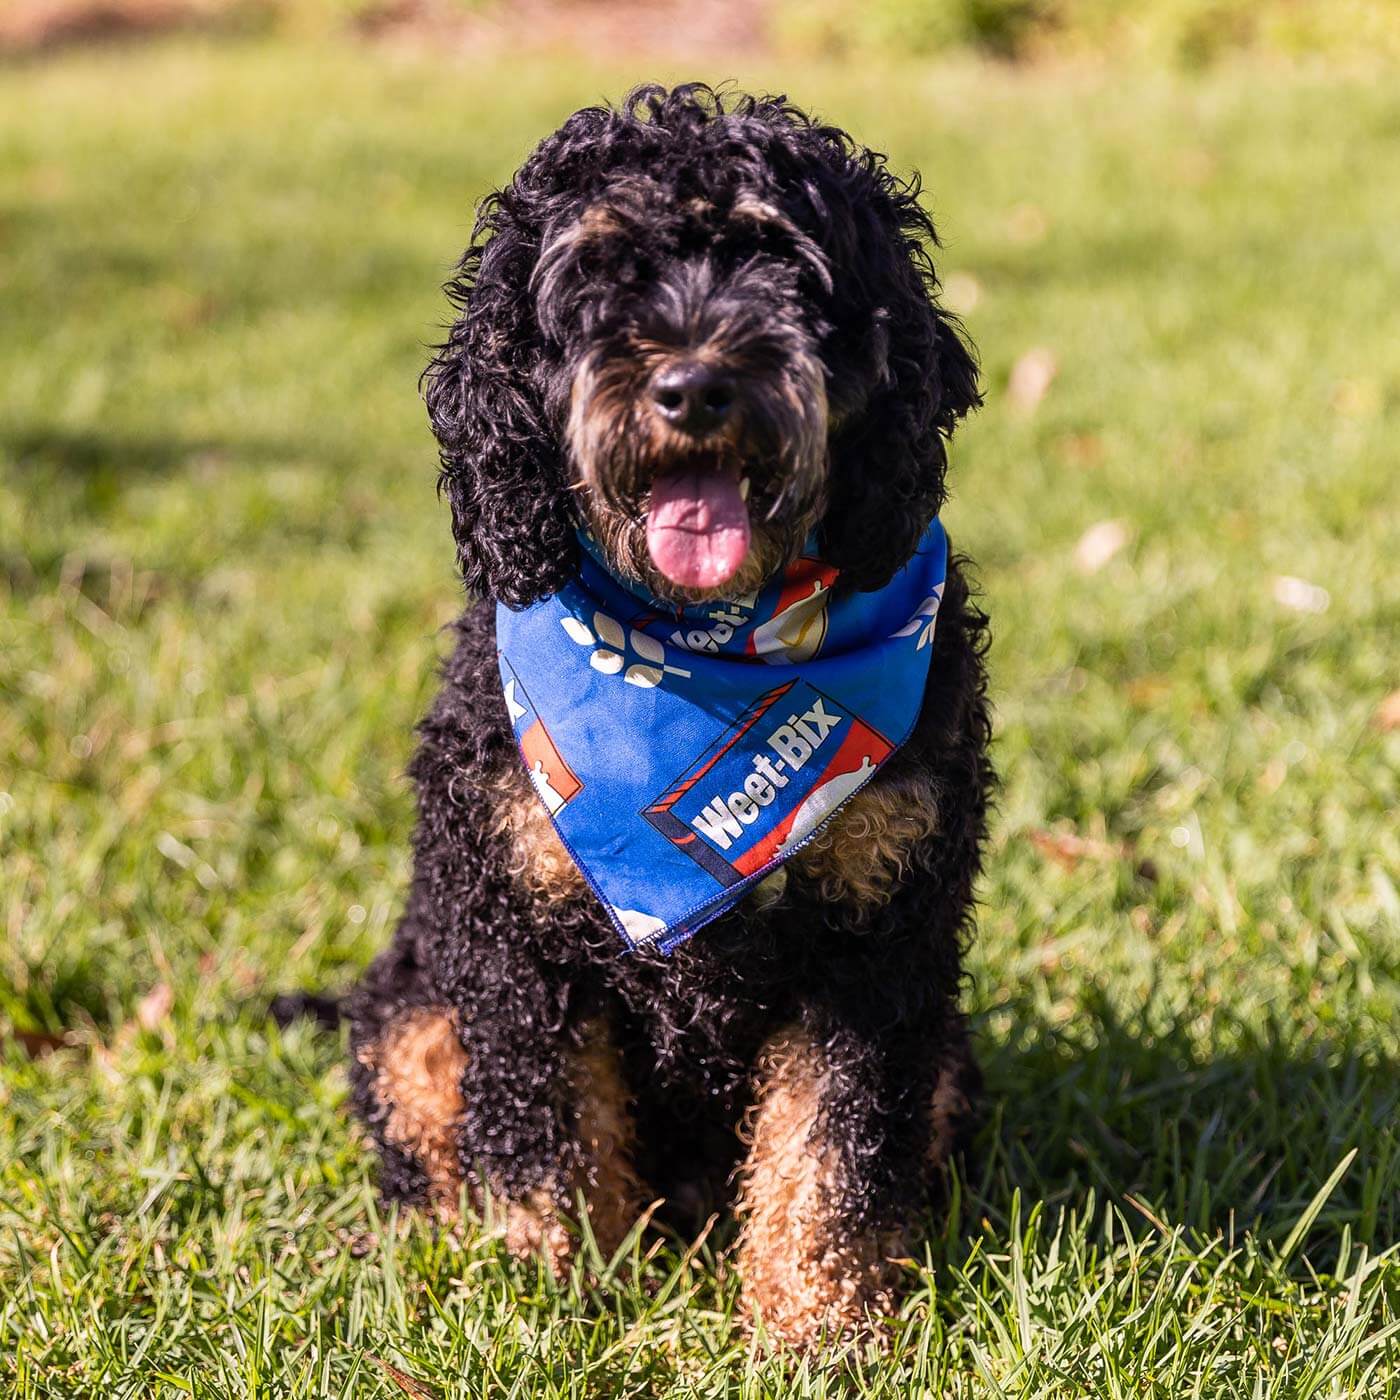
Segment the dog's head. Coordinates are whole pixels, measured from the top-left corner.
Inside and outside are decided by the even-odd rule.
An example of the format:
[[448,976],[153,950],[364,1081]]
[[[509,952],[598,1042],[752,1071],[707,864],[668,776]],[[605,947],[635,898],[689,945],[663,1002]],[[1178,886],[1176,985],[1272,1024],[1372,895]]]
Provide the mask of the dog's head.
[[470,589],[518,607],[559,589],[577,567],[576,526],[587,523],[617,572],[677,601],[746,594],[790,560],[817,526],[823,555],[852,587],[879,587],[909,558],[944,497],[945,441],[958,419],[979,402],[975,365],[952,319],[936,305],[932,224],[918,202],[918,182],[899,182],[876,155],[778,99],[721,96],[702,86],[637,89],[620,109],[581,110],[538,147],[505,189],[489,197],[449,292],[462,313],[425,377],[463,575]]

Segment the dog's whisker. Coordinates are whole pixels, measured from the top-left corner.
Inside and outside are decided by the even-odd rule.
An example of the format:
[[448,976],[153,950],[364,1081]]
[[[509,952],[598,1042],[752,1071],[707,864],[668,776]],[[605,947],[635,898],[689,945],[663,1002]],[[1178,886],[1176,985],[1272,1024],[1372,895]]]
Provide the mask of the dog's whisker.
[[777,519],[788,497],[792,483],[791,476],[783,480],[778,492],[769,509],[765,518],[770,521]]

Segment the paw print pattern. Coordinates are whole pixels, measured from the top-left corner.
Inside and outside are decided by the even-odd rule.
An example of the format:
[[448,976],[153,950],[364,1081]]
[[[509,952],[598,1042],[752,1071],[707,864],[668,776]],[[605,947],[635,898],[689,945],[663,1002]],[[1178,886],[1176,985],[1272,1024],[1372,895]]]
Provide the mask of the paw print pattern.
[[921,603],[905,626],[893,633],[892,637],[900,638],[918,635],[915,650],[922,650],[931,644],[934,636],[938,611],[944,586],[940,584],[931,595]]
[[[592,648],[588,664],[603,675],[621,675],[626,683],[645,688],[658,686],[666,673],[688,679],[692,672],[666,663],[664,645],[638,629],[627,630],[615,619],[601,611],[593,613],[591,628],[577,617],[569,616],[559,619],[563,630],[576,645]],[[629,643],[631,654],[638,658],[629,662]]]

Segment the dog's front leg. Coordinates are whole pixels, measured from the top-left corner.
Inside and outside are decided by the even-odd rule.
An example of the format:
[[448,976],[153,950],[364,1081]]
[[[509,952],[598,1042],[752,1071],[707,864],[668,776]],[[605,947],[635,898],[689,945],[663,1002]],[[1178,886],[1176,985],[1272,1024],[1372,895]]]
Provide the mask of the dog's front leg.
[[[571,1235],[564,1221],[584,1199],[601,1248],[613,1248],[634,1219],[642,1192],[631,1166],[631,1115],[618,1057],[602,1015],[574,1020],[547,972],[527,951],[478,928],[470,956],[448,956],[416,931],[411,914],[392,949],[376,962],[351,1005],[356,1105],[379,1141],[385,1192],[454,1211],[464,1190],[472,1203],[502,1224],[511,1249],[519,1255],[543,1253],[557,1273],[571,1255]],[[451,978],[430,978],[424,967],[456,971]]]
[[943,1025],[880,1031],[827,1009],[813,1014],[770,1039],[759,1061],[755,1104],[745,1129],[750,1151],[742,1172],[739,1266],[746,1312],[770,1334],[799,1347],[867,1331],[895,1302],[896,1284],[934,1169],[940,1165],[966,1111],[975,1073],[957,1011],[949,1007]]
[[464,1170],[504,1226],[508,1246],[519,1256],[543,1254],[557,1274],[567,1267],[574,1239],[565,1223],[583,1204],[600,1247],[606,1254],[618,1245],[640,1210],[643,1192],[632,1165],[633,1121],[620,1061],[604,1016],[594,1016],[577,1025],[551,1024],[521,1003],[517,990],[493,984],[488,1005],[476,998],[463,1036],[466,1052],[461,1148]]

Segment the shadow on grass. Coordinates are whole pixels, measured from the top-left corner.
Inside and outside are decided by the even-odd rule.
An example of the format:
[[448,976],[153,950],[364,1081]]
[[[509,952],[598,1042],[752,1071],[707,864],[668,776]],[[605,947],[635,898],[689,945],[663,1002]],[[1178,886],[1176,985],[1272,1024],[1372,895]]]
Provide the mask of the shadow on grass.
[[[118,430],[70,430],[47,425],[0,425],[0,470],[12,472],[35,498],[55,498],[77,515],[79,523],[98,522],[122,509],[127,490],[154,480],[177,480],[201,496],[226,530],[241,521],[258,542],[291,535],[314,546],[324,539],[344,540],[364,524],[359,516],[327,513],[299,521],[274,512],[264,518],[233,491],[255,491],[264,467],[309,464],[331,481],[343,481],[350,473],[345,459],[328,444],[242,434],[227,437],[128,433]],[[97,600],[110,589],[112,572],[130,571],[133,561],[88,554],[79,537],[0,540],[0,583],[17,595],[27,596],[61,587],[71,588]],[[176,580],[167,573],[158,579],[147,570],[142,577],[149,593],[196,586],[196,579]]]
[[305,451],[302,445],[284,440],[267,441],[245,436],[229,439],[168,434],[133,434],[110,430],[67,430],[50,425],[34,426],[0,426],[0,459],[9,459],[17,470],[44,471],[80,482],[109,477],[114,488],[131,478],[215,470],[235,454],[240,460],[285,458]]
[[1346,1153],[1357,1147],[1357,1158],[1335,1189],[1309,1237],[1312,1259],[1325,1258],[1346,1225],[1354,1241],[1379,1249],[1397,1240],[1400,1227],[1400,1066],[1339,1040],[1299,1044],[1276,1025],[1251,1026],[1215,1013],[1208,1037],[1217,1049],[1201,1052],[1202,1035],[1180,1024],[1161,1029],[1130,1026],[1102,1005],[1087,1007],[1072,1027],[1051,1029],[1029,1017],[1016,1043],[977,1041],[986,1081],[982,1102],[983,1123],[965,1165],[965,1226],[983,1217],[1005,1226],[1016,1190],[1026,1204],[1042,1202],[1050,1213],[1083,1212],[1091,1194],[1099,1207],[1110,1201],[1148,1228],[1183,1226],[1203,1237],[1252,1231],[1281,1240]]

